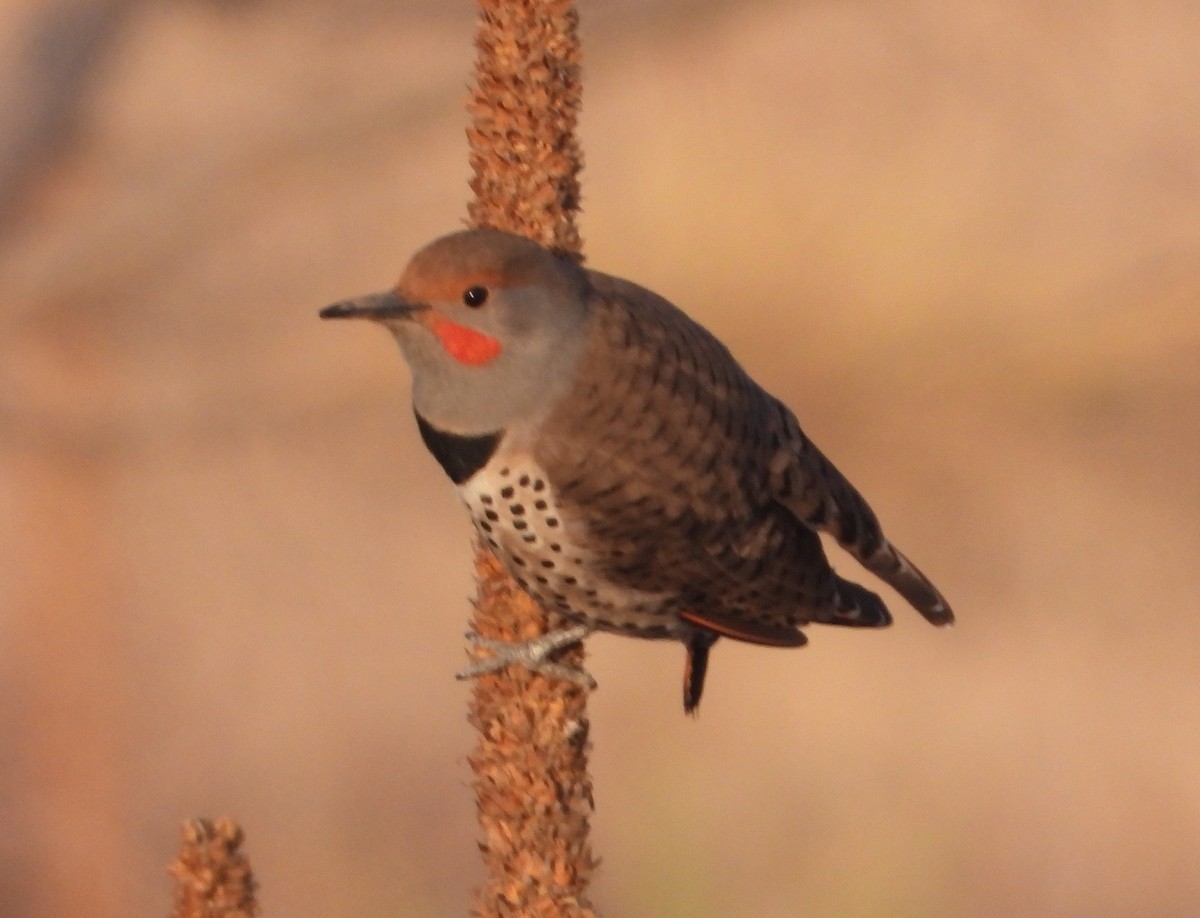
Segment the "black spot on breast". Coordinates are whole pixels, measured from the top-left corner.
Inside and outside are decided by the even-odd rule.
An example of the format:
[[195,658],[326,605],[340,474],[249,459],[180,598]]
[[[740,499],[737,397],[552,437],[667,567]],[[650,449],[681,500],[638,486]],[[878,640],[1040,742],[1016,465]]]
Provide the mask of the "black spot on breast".
[[417,424],[424,443],[446,473],[455,484],[461,484],[468,480],[485,465],[494,453],[503,435],[502,431],[476,436],[463,436],[439,430],[424,419],[420,414],[416,414]]

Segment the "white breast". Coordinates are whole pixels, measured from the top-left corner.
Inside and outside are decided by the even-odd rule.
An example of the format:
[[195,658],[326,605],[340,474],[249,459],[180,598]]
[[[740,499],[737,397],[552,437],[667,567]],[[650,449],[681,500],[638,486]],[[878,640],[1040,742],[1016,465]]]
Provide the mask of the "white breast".
[[[479,532],[519,585],[545,607],[554,608],[604,629],[645,631],[645,616],[650,612],[657,632],[661,621],[654,613],[662,604],[663,596],[635,591],[607,582],[589,563],[592,555],[579,541],[579,522],[562,518],[552,487],[541,468],[531,461],[516,462],[511,458],[494,460],[457,488]],[[662,637],[670,636],[675,629],[662,626]]]

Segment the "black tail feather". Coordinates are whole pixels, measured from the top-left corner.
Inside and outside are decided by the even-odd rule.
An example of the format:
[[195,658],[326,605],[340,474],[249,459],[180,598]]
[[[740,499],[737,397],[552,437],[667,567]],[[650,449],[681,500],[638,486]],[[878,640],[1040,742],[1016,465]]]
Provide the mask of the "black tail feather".
[[851,627],[875,628],[889,626],[892,622],[892,616],[882,599],[875,593],[857,584],[837,577],[837,600],[832,608],[813,620],[822,624],[833,624]]
[[696,630],[685,644],[687,655],[684,674],[683,696],[685,714],[695,715],[702,695],[707,668],[709,651],[719,636],[711,632]]

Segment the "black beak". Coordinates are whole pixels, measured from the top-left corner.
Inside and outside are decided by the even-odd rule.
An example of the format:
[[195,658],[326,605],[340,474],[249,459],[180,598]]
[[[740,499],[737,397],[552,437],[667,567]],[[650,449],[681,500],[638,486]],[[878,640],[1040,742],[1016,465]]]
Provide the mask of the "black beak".
[[365,318],[375,320],[382,320],[390,318],[407,318],[417,312],[427,309],[427,305],[410,303],[404,300],[394,291],[386,291],[339,302],[322,309],[318,315],[323,319],[346,318]]

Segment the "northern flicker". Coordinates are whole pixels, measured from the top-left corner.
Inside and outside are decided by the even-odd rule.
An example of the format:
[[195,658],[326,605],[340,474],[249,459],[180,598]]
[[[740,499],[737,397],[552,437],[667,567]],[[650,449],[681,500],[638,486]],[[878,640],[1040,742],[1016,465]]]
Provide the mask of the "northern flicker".
[[482,642],[498,655],[468,673],[518,662],[554,675],[571,676],[553,661],[553,652],[595,630],[681,641],[687,649],[683,707],[691,713],[700,701],[709,650],[719,637],[790,648],[807,642],[799,626],[809,623],[885,627],[892,619],[879,595],[834,573],[817,534],[823,530],[934,625],[949,625],[954,614],[933,584],[886,539],[868,503],[804,434],[790,410],[756,384],[715,337],[662,297],[627,281],[581,267],[522,237],[479,228],[440,237],[414,255],[394,290],[329,305],[322,318],[363,317],[390,329],[411,369],[413,407],[424,442],[458,489],[479,533],[519,585],[544,607],[556,609],[578,625],[526,645],[500,647]]

